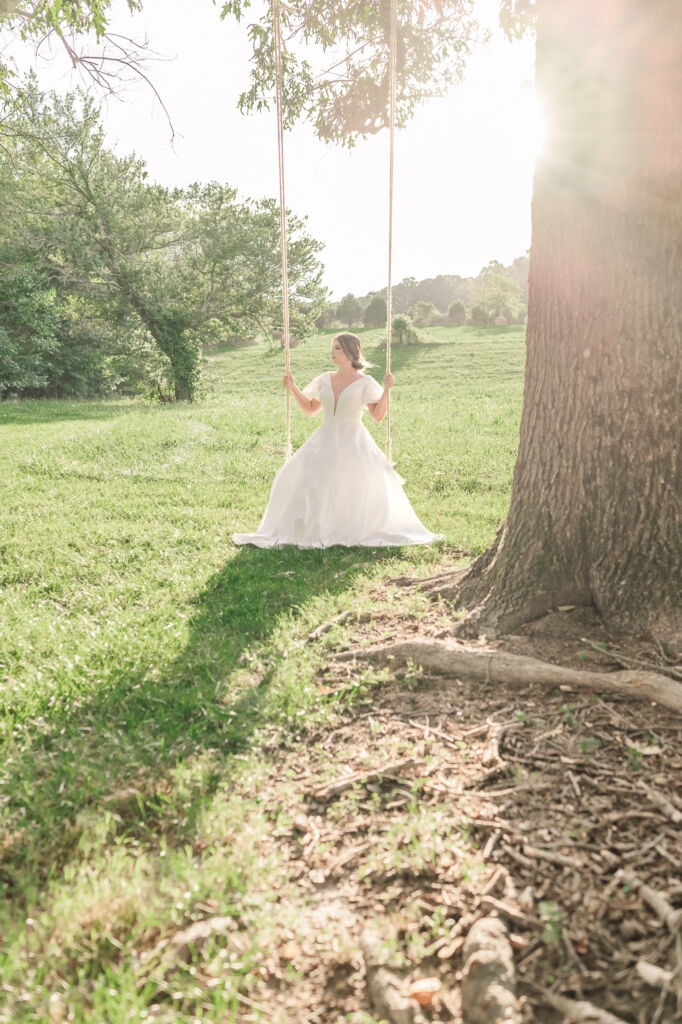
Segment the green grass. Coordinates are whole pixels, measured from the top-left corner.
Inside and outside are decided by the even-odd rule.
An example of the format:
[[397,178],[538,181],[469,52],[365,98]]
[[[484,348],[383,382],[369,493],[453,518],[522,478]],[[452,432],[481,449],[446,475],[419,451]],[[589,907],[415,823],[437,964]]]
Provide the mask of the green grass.
[[[251,776],[255,793],[268,768],[254,761],[264,742],[294,737],[301,726],[329,714],[311,679],[322,652],[301,642],[310,628],[346,607],[372,607],[375,582],[402,572],[424,573],[450,552],[478,553],[490,542],[506,511],[517,439],[523,376],[523,331],[519,328],[434,328],[423,331],[427,343],[394,351],[392,367],[397,383],[392,399],[393,451],[409,497],[424,523],[447,539],[434,549],[308,551],[235,549],[230,534],[256,528],[283,451],[283,354],[258,347],[216,352],[209,358],[206,397],[190,407],[169,407],[133,402],[22,402],[0,404],[0,487],[4,496],[0,532],[0,646],[3,844],[0,871],[3,898],[0,1023],[67,1019],[120,1022],[140,1019],[153,994],[134,951],[197,917],[206,900],[222,914],[267,915],[269,887],[282,869],[277,849],[266,842],[270,826],[260,801],[239,796]],[[171,998],[172,1020],[195,1020],[231,1020],[245,985],[238,970],[228,985],[204,991],[201,1003]],[[301,385],[327,367],[332,331],[305,342],[291,354],[293,370]],[[379,380],[384,373],[379,331],[363,331],[363,345]],[[296,448],[318,424],[293,411],[293,441]],[[381,445],[385,427],[367,423]],[[178,990],[192,985],[183,975]]]

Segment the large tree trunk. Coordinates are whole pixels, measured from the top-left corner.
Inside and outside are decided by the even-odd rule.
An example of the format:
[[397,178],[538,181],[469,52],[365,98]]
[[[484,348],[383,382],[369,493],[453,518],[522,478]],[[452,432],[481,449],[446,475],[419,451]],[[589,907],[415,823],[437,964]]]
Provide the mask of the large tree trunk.
[[609,624],[653,636],[679,650],[682,643],[680,596],[682,566],[680,442],[682,438],[682,2],[675,0],[537,0],[537,87],[549,118],[550,138],[534,180],[526,380],[519,449],[508,518],[495,543],[456,587],[461,603],[471,611],[470,629],[506,631],[556,605],[593,603]]

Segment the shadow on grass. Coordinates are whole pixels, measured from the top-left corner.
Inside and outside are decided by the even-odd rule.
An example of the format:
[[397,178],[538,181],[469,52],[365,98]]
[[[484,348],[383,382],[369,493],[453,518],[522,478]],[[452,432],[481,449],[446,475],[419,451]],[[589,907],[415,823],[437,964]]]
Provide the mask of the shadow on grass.
[[[272,692],[276,659],[287,655],[271,651],[259,664],[257,652],[265,649],[283,618],[294,615],[313,595],[341,595],[378,560],[396,556],[395,551],[335,548],[321,551],[290,549],[267,551],[245,547],[211,578],[197,598],[188,640],[180,655],[159,675],[143,669],[133,673],[111,666],[94,697],[80,705],[55,710],[28,726],[20,751],[6,768],[4,787],[9,826],[0,857],[0,885],[14,900],[15,911],[31,909],[50,877],[59,876],[81,841],[107,813],[113,836],[132,836],[155,848],[162,838],[167,845],[191,843],[198,814],[231,770],[231,755],[249,748],[255,731],[269,723],[289,721],[288,730],[295,731],[296,691]],[[256,651],[255,660],[234,676],[242,653]],[[192,767],[206,753],[206,765],[187,781]]]

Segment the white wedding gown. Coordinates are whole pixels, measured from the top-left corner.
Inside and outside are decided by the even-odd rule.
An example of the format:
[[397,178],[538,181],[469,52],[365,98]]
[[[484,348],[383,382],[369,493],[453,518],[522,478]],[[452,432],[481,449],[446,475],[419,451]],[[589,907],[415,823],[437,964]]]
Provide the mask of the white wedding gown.
[[269,548],[291,545],[303,548],[324,548],[334,545],[357,546],[396,546],[426,544],[438,538],[421,524],[403,491],[402,481],[361,422],[366,405],[380,400],[383,389],[372,377],[363,375],[342,390],[335,401],[330,372],[319,375],[303,389],[303,394],[322,403],[324,423],[277,472],[272,485],[269,502],[257,532],[233,535],[234,543]]

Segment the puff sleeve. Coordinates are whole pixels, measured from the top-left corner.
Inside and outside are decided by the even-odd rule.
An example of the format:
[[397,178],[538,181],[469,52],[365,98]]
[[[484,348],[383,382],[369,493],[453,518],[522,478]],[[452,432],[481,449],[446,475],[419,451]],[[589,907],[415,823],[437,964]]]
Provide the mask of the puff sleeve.
[[307,398],[320,400],[320,395],[322,383],[324,378],[324,374],[320,374],[302,389],[302,394]]
[[366,376],[364,387],[363,403],[366,405],[376,403],[382,396],[383,392],[383,388],[372,376]]

